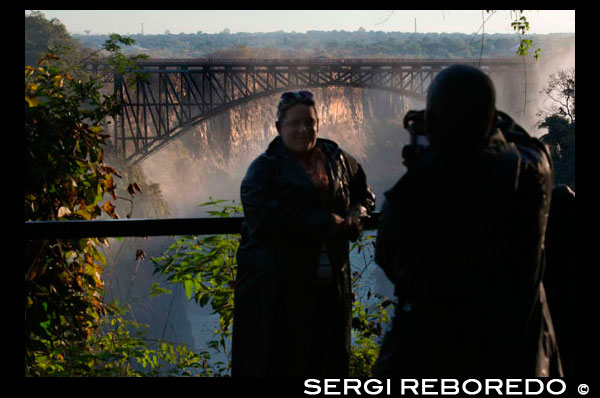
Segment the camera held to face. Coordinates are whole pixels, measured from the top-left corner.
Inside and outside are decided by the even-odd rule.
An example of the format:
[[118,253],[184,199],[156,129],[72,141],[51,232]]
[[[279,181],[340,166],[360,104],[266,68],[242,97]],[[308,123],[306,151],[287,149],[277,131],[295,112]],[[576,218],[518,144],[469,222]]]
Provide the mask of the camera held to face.
[[410,144],[404,146],[403,148],[402,155],[404,160],[403,163],[409,169],[417,160],[429,147],[429,141],[427,133],[425,129],[425,111],[423,110],[419,111],[411,110],[405,115],[403,122],[404,128],[407,129],[410,135]]

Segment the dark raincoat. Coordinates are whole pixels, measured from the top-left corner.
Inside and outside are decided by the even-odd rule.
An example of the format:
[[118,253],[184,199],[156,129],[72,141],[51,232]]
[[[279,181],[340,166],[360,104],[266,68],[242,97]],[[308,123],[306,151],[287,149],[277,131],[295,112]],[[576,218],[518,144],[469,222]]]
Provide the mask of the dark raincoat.
[[576,250],[575,209],[575,193],[567,185],[561,184],[553,188],[545,245],[546,249],[546,266],[544,276],[544,284],[555,329],[565,376],[575,378],[577,374],[575,359],[576,351],[576,340],[577,308],[576,297],[577,293],[577,269],[575,255]]
[[[240,247],[237,254],[238,268],[235,291],[232,362],[232,376],[254,376],[343,377],[348,375],[352,297],[348,238],[328,238],[333,222],[332,212],[344,217],[351,215],[362,220],[373,210],[375,197],[367,185],[365,175],[360,165],[332,141],[318,138],[317,144],[325,155],[328,175],[330,180],[327,204],[323,205],[318,191],[299,162],[288,153],[280,137],[276,137],[270,144],[267,150],[251,163],[241,186],[241,197],[245,216]],[[333,273],[331,287],[323,289],[315,286],[321,243],[326,243]]]
[[544,238],[553,180],[551,159],[545,145],[531,137],[505,114],[500,113],[497,125],[481,148],[461,153],[426,152],[385,195],[376,245],[376,261],[394,284],[398,302],[392,328],[386,335],[376,367],[376,377],[436,376],[483,377],[559,375],[560,369],[555,338],[542,284]]

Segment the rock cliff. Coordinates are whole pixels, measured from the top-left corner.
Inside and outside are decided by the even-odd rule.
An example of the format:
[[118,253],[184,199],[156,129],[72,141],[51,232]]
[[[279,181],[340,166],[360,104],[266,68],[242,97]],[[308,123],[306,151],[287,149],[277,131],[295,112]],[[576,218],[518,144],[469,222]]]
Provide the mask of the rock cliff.
[[[159,151],[143,162],[142,166],[149,180],[158,183],[174,217],[199,215],[198,204],[211,197],[239,201],[239,186],[248,166],[253,159],[266,149],[268,144],[277,134],[275,127],[275,111],[279,96],[273,95],[230,110],[203,123]],[[400,155],[402,146],[407,142],[408,136],[401,123],[405,112],[412,107],[419,108],[423,106],[399,95],[383,91],[336,87],[312,90],[318,105],[319,125],[319,136],[332,139],[361,162],[374,189],[380,193],[393,184],[403,171]]]

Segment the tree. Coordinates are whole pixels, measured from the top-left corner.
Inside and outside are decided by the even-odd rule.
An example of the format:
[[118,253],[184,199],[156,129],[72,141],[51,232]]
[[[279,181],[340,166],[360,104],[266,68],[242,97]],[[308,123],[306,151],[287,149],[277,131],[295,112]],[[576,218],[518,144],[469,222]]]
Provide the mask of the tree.
[[559,115],[568,118],[572,124],[575,124],[575,67],[561,70],[557,73],[551,74],[547,85],[541,92],[545,97],[551,101],[551,105],[546,110],[539,113],[538,116],[544,116]]
[[[94,219],[103,210],[114,218],[114,206],[108,199],[101,206],[105,193],[114,194],[115,185],[113,176],[119,176],[117,171],[103,163],[103,146],[107,138],[101,125],[105,117],[118,114],[116,97],[100,97],[100,82],[76,80],[52,62],[57,56],[49,53],[38,62],[38,68],[25,67],[25,193],[25,220],[37,220]],[[100,315],[104,314],[101,272],[107,261],[97,248],[98,239],[26,241],[25,264],[25,373],[35,375],[42,374],[54,360],[69,362],[69,358],[51,356],[61,347],[72,346],[86,339],[95,330]]]
[[67,31],[65,26],[57,19],[47,20],[44,14],[39,11],[33,11],[25,16],[25,65],[35,66],[40,58],[48,52],[61,53],[65,53],[82,48],[80,42],[71,38]]
[[[181,347],[161,343],[156,350],[147,349],[143,340],[129,334],[130,327],[137,328],[138,324],[122,321],[120,307],[104,303],[102,274],[107,261],[98,248],[104,242],[97,239],[48,239],[27,241],[24,259],[25,353],[25,376],[124,375],[146,374],[131,366],[134,359],[142,367],[150,366],[149,374],[157,374],[165,362],[173,364],[177,373],[183,368],[200,364],[204,358]],[[25,102],[24,161],[25,167],[24,220],[92,220],[104,212],[113,218],[119,218],[111,201],[104,198],[105,194],[117,200],[115,177],[121,177],[117,170],[104,163],[104,146],[108,137],[103,128],[107,118],[119,114],[119,105],[117,95],[101,95],[102,82],[93,78],[75,78],[65,70],[57,54],[48,53],[36,63],[37,67],[25,66]],[[129,44],[132,40],[113,34],[104,47],[112,56],[107,59],[114,71],[129,67],[121,57],[118,43]],[[139,189],[135,183],[126,190],[133,196]]]
[[550,76],[547,86],[541,91],[550,101],[550,105],[545,109],[540,111],[537,115],[542,118],[538,123],[538,128],[548,128],[548,133],[539,138],[549,146],[554,164],[555,174],[555,183],[564,183],[575,189],[575,68],[568,68]]

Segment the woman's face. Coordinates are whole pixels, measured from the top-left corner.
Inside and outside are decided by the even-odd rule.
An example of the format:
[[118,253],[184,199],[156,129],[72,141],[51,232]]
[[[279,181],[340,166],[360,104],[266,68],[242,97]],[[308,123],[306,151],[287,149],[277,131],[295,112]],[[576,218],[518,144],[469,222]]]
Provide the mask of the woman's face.
[[313,149],[316,144],[318,128],[318,121],[315,108],[312,106],[304,104],[297,104],[288,109],[285,113],[283,120],[276,124],[278,132],[287,148],[291,151],[297,154],[304,154]]

